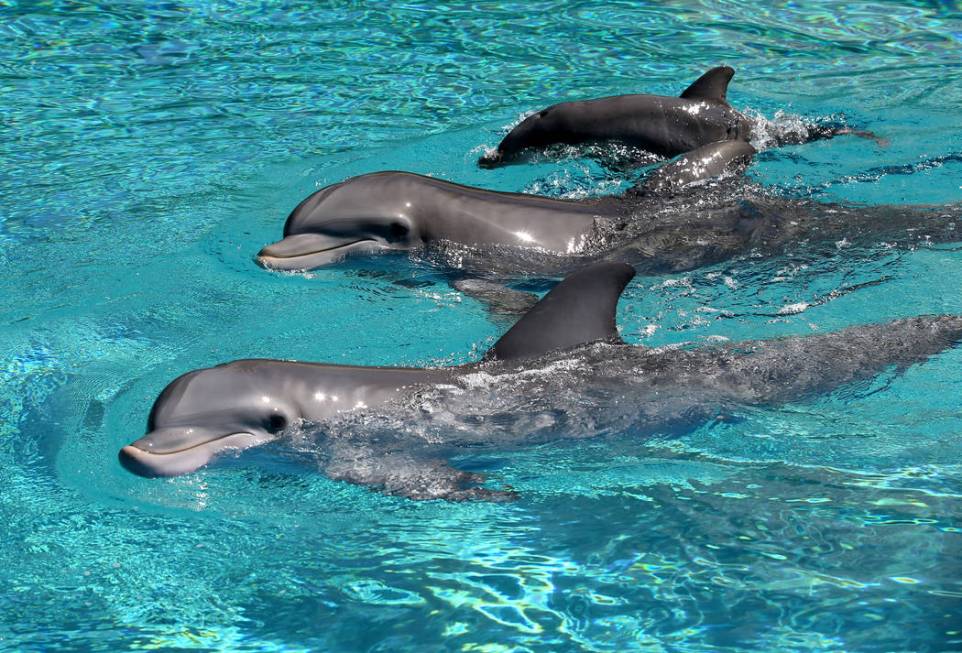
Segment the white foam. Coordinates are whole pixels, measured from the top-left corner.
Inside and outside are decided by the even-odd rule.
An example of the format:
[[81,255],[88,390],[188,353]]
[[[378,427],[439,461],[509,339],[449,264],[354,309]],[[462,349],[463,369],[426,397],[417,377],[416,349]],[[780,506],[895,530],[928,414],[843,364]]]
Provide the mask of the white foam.
[[805,302],[799,302],[797,303],[784,306],[778,311],[778,315],[792,315],[802,313],[811,306]]

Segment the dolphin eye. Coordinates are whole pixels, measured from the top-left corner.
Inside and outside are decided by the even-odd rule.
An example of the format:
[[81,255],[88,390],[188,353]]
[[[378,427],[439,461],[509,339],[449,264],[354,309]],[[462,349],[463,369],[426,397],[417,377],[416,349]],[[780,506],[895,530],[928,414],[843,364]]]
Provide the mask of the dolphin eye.
[[271,433],[277,433],[286,429],[288,422],[284,416],[279,414],[273,414],[268,418],[267,430]]
[[401,222],[393,222],[389,227],[389,235],[391,239],[400,239],[406,236],[411,229],[405,224]]

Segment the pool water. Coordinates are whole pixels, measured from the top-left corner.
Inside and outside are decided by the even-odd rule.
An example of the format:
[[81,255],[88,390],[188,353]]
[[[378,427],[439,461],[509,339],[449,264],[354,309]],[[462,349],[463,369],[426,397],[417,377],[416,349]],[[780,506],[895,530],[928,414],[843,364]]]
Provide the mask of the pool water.
[[[258,248],[277,239],[288,211],[314,189],[364,171],[404,169],[489,188],[567,196],[615,192],[629,177],[584,159],[560,157],[486,172],[474,163],[524,112],[562,100],[632,92],[677,93],[713,64],[737,68],[728,98],[771,132],[829,119],[877,131],[888,145],[851,137],[763,151],[749,172],[754,181],[784,194],[829,202],[942,205],[962,201],[962,13],[957,2],[779,4],[766,10],[751,2],[675,3],[659,8],[628,2],[482,2],[451,7],[386,3],[104,3],[10,2],[0,7],[0,353],[0,650],[419,651],[945,651],[962,649],[962,351],[950,350],[926,363],[810,402],[747,412],[675,438],[604,438],[468,456],[455,462],[514,486],[521,498],[508,504],[413,502],[327,479],[279,444],[170,481],[136,478],[118,466],[116,450],[142,434],[151,403],[166,383],[185,371],[247,356],[363,364],[434,365],[475,361],[506,327],[427,265],[396,256],[297,275],[268,273],[252,263]],[[653,346],[804,334],[923,313],[962,313],[962,255],[953,244],[914,249],[839,250],[835,256],[737,260],[689,273],[635,279],[618,307],[626,340]]]

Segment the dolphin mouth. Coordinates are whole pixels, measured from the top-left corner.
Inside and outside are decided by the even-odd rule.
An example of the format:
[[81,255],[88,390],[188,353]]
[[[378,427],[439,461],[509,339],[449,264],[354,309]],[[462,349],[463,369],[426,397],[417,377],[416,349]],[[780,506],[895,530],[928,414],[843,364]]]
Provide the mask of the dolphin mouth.
[[245,432],[232,432],[195,445],[176,450],[159,452],[149,451],[140,444],[146,437],[123,447],[118,454],[119,461],[124,468],[139,476],[150,478],[178,476],[192,472],[208,464],[214,457],[229,450],[240,451],[262,444],[272,438]]
[[267,269],[289,271],[313,269],[336,263],[353,254],[372,253],[390,248],[372,238],[354,237],[339,237],[316,234],[296,234],[264,247],[257,255],[257,263]]

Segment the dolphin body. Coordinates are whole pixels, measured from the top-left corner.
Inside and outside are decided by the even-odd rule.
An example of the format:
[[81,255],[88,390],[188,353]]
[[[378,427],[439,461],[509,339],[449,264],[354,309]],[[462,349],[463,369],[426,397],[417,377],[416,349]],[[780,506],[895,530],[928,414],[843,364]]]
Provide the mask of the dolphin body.
[[429,248],[441,243],[500,249],[503,255],[512,250],[536,251],[557,257],[583,256],[598,233],[625,224],[649,196],[677,194],[703,181],[745,168],[756,151],[750,144],[738,140],[708,144],[662,166],[624,196],[568,200],[474,188],[408,172],[389,171],[364,174],[320,189],[302,201],[289,215],[283,229],[284,239],[261,249],[256,260],[264,267],[277,270],[306,270],[336,263],[349,256]]
[[702,193],[702,182],[742,170],[756,152],[749,143],[734,140],[708,144],[661,166],[624,195],[577,200],[565,200],[473,188],[407,172],[377,172],[354,177],[315,192],[300,203],[285,221],[283,239],[260,250],[256,261],[266,269],[302,270],[335,264],[349,257],[408,251],[418,252],[448,268],[484,277],[515,277],[522,274],[562,274],[599,259],[623,261],[648,274],[683,272],[750,253],[767,256],[780,254],[800,244],[833,249],[840,242],[858,246],[886,244],[907,248],[923,242],[952,242],[961,239],[954,226],[960,217],[959,205],[936,208],[901,206],[857,207],[772,197],[761,193],[727,192],[722,185]]
[[[413,499],[506,499],[515,496],[510,489],[483,488],[484,477],[455,468],[449,461],[452,456],[485,447],[504,450],[536,442],[626,432],[641,436],[689,428],[738,407],[775,405],[802,400],[852,382],[869,379],[890,367],[904,369],[948,348],[962,338],[962,316],[926,316],[846,329],[826,334],[690,348],[653,349],[622,343],[616,331],[615,311],[620,294],[635,273],[629,265],[600,262],[567,276],[493,346],[480,363],[433,369],[346,366],[272,360],[242,360],[184,374],[166,387],[151,409],[146,435],[120,450],[120,462],[133,473],[148,477],[171,476],[195,471],[218,456],[271,442],[303,423],[317,426],[321,469],[326,475]],[[379,416],[387,420],[383,429],[371,429]]]
[[[677,97],[642,94],[625,95],[556,104],[528,116],[505,136],[495,150],[481,157],[478,162],[481,167],[491,168],[517,161],[525,151],[542,150],[553,145],[575,145],[615,141],[661,156],[671,157],[691,151],[710,143],[727,140],[748,141],[751,137],[751,121],[727,103],[727,88],[736,71],[728,66],[718,66],[706,72]],[[847,134],[873,139],[881,144],[885,142],[870,131],[857,131],[840,124],[824,123],[809,126],[804,135],[790,134],[776,139],[777,144],[795,144]]]
[[514,160],[526,149],[542,149],[555,144],[577,145],[592,142],[616,140],[661,156],[675,156],[714,142],[736,139],[746,141],[750,138],[750,121],[726,101],[727,87],[735,72],[730,66],[719,66],[707,71],[678,97],[635,94],[556,104],[529,116],[509,132],[493,152],[480,158],[479,166],[492,167]]

